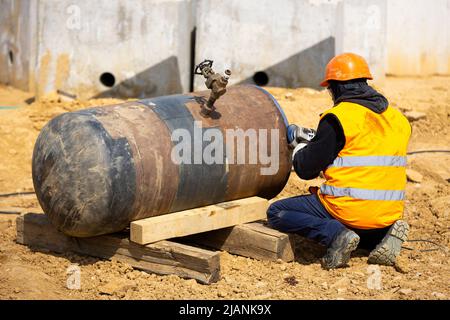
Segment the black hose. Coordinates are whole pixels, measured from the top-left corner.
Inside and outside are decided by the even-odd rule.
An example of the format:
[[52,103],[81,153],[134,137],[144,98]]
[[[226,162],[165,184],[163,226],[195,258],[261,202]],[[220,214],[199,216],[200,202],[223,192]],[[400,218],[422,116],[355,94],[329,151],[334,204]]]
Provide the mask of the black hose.
[[21,214],[22,212],[23,211],[12,210],[0,209],[0,214]]
[[[430,243],[437,247],[438,248],[428,249],[422,249],[417,251],[424,252],[428,252],[441,250],[446,251],[446,247],[443,246],[433,241],[425,239],[413,239],[409,240],[408,238],[407,242],[423,242]],[[402,247],[402,249],[411,250],[417,250],[417,249],[405,247]]]
[[0,194],[0,197],[7,197],[22,196],[31,194],[35,194],[34,190],[33,192],[20,192],[12,193]]

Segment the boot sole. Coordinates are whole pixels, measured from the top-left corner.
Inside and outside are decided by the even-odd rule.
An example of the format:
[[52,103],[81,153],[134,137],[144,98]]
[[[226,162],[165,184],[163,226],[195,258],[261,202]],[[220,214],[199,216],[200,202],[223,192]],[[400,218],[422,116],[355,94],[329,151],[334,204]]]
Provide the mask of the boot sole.
[[358,235],[354,234],[354,236],[350,239],[345,247],[342,251],[340,255],[336,255],[334,256],[339,258],[338,259],[332,262],[328,261],[327,262],[323,261],[322,265],[324,269],[328,269],[326,270],[345,267],[348,263],[350,259],[351,255],[351,254],[357,247],[359,243],[360,239]]
[[357,237],[353,237],[349,242],[346,248],[343,253],[343,257],[342,262],[343,265],[347,265],[350,259],[351,255],[351,253],[357,249],[360,240],[359,236],[355,236]]
[[395,264],[397,256],[399,255],[403,242],[407,240],[409,230],[409,226],[405,221],[401,220],[397,220],[391,227],[386,235],[373,251],[370,252],[368,259],[368,263],[373,264],[377,264],[381,265],[392,266]]

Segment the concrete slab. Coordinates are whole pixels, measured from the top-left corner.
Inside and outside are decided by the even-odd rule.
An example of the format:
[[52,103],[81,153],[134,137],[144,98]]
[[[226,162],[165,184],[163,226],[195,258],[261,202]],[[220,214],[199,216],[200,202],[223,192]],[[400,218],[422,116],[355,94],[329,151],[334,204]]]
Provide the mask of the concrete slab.
[[[197,23],[195,59],[197,63],[206,58],[215,60],[215,70],[221,72],[228,67],[233,73],[230,79],[230,84],[243,83],[254,83],[272,86],[297,87],[301,86],[317,88],[323,76],[324,68],[327,62],[335,55],[335,30],[337,1],[303,0],[296,1],[288,0],[273,1],[267,0],[249,0],[245,1],[233,0],[228,1],[212,0],[199,0],[197,11]],[[204,89],[203,79],[196,76],[194,83],[194,90]]]
[[39,34],[37,82],[40,94],[59,89],[81,97],[104,97],[112,94],[116,96],[141,98],[185,92],[189,91],[190,79],[190,38],[194,23],[191,8],[192,0],[130,0],[125,2],[118,0],[99,0],[94,3],[88,0],[73,1],[69,0],[59,1],[40,1],[39,12]]
[[346,0],[339,3],[337,10],[337,15],[336,54],[347,52],[352,52],[363,56],[369,64],[370,69],[375,81],[379,82],[383,81],[386,70],[386,39],[387,21],[386,17],[387,13],[387,4],[386,0],[367,0],[363,1],[353,0]]
[[423,0],[397,0],[388,2],[387,27],[387,73],[394,75],[411,75],[425,76],[435,74],[450,75],[450,0],[435,0],[431,1]]
[[0,83],[7,84],[26,91],[34,89],[30,75],[30,71],[34,67],[35,47],[32,40],[36,38],[35,35],[36,11],[37,1],[17,0],[0,0]]
[[[346,51],[358,52],[367,59],[376,80],[381,81],[385,73],[396,75],[413,75],[450,74],[450,0],[436,0],[431,3],[426,0],[295,0],[232,0],[226,1],[212,0],[100,0],[95,2],[88,0],[31,1],[23,0],[0,0],[0,82],[33,92],[40,96],[56,90],[82,98],[117,96],[142,98],[190,91],[191,87],[193,59],[197,64],[206,58],[215,60],[215,70],[221,72],[228,67],[233,71],[230,84],[251,83],[273,86],[318,88],[327,62],[336,54]],[[203,77],[195,77],[194,90],[204,90]],[[192,47],[195,41],[195,54]]]
[[[164,95],[189,91],[191,75],[191,36],[194,26],[193,4],[196,0],[130,0],[125,2],[118,0],[101,0],[97,1],[81,0],[75,2],[70,0],[50,1],[0,0],[2,22],[0,30],[1,50],[0,66],[9,68],[7,72],[0,71],[0,81],[12,84],[24,89],[35,89],[38,96],[57,90],[82,98],[114,96],[141,98]],[[9,51],[17,52],[17,57],[23,57],[23,62],[18,59],[13,64],[9,59]],[[39,23],[34,25],[26,19],[34,15]],[[27,87],[27,82],[36,84]]]

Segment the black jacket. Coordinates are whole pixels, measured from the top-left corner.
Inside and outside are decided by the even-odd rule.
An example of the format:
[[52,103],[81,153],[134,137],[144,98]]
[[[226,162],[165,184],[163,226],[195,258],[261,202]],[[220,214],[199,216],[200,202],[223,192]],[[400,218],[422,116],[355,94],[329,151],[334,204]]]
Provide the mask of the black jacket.
[[[319,123],[316,135],[308,145],[296,153],[293,161],[293,165],[296,172],[301,179],[309,180],[315,178],[334,161],[338,154],[343,148],[345,144],[345,136],[339,120],[332,114],[327,114]],[[365,80],[353,80],[355,81],[343,82],[330,81],[330,85],[335,105],[341,102],[350,102],[359,104],[377,113],[381,113],[385,111],[388,106],[388,102],[386,98],[368,85]]]

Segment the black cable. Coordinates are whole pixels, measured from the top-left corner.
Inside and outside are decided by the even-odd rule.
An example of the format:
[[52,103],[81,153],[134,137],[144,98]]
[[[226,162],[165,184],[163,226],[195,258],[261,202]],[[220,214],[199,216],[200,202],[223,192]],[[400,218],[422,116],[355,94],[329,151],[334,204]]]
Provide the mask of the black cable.
[[8,210],[0,209],[0,214],[19,214],[23,213],[21,211],[13,210]]
[[402,246],[401,248],[405,250],[409,250],[411,251],[416,250],[420,252],[428,252],[437,251],[441,250],[441,248],[427,249],[418,249],[406,247]]
[[407,152],[408,155],[424,153],[450,153],[450,150],[418,150],[420,151],[415,151]]
[[[446,251],[446,247],[443,246],[433,241],[425,239],[413,239],[405,241],[408,242],[425,242],[430,243],[439,248],[427,249],[421,249],[417,251],[424,252],[436,251],[441,250]],[[405,247],[402,247],[402,249],[411,250],[417,250],[417,249]]]
[[12,193],[0,194],[0,197],[5,197],[22,196],[31,194],[35,194],[34,190],[33,192],[20,192]]

